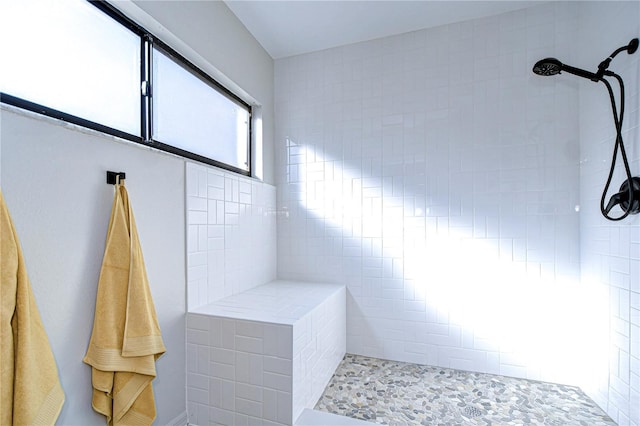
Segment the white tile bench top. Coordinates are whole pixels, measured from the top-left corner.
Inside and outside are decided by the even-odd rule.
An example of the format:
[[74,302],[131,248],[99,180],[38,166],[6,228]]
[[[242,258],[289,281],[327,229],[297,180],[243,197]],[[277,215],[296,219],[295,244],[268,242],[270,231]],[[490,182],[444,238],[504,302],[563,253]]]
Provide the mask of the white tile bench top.
[[325,300],[344,287],[344,285],[323,283],[315,283],[299,281],[277,280],[268,283],[199,307],[190,311],[190,313],[280,324],[292,325],[312,311]]

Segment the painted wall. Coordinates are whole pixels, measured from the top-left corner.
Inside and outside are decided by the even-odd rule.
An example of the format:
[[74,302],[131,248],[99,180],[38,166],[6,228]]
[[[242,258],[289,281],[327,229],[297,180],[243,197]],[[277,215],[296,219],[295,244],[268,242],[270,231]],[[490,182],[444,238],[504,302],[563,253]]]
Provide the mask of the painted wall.
[[[155,304],[168,353],[157,362],[159,376],[154,383],[158,411],[157,424],[184,424],[186,420],[185,374],[186,253],[185,163],[182,159],[61,123],[53,120],[3,107],[0,112],[1,172],[2,189],[21,239],[35,295],[58,365],[67,400],[58,421],[59,425],[104,424],[104,418],[94,413],[91,407],[91,387],[90,368],[82,362],[90,336],[94,313],[96,289],[113,195],[113,187],[105,183],[105,170],[124,170],[127,174],[127,183],[136,217]],[[197,51],[199,58],[247,93],[262,108],[264,179],[273,182],[273,108],[273,61],[237,20],[229,18],[229,12],[222,2],[145,2],[142,6],[149,14],[131,2],[114,2],[152,30],[162,30],[167,42],[174,41],[191,52]],[[192,25],[203,20],[217,25]]]
[[559,83],[535,75],[530,71],[536,60],[549,56],[572,59],[574,35],[578,28],[577,3],[553,3],[503,15],[419,31],[276,61],[276,118],[278,209],[289,213],[278,217],[278,277],[340,282],[348,285],[348,353],[574,384],[590,364],[581,349],[590,332],[590,312],[597,301],[580,291],[579,181],[578,108],[578,81],[572,80]]
[[116,142],[111,138],[70,128],[53,120],[18,114],[3,109],[1,113],[2,127],[2,189],[21,241],[34,293],[58,366],[66,401],[58,421],[59,425],[104,424],[104,418],[91,409],[91,378],[90,367],[82,363],[92,330],[98,281],[113,198],[113,186],[106,184],[105,170],[126,171],[127,184],[137,223],[151,289],[167,352],[157,363],[158,376],[154,383],[158,414],[158,424],[167,424],[185,411],[185,319],[185,261],[184,214],[184,164],[180,159]]
[[[581,241],[582,287],[596,289],[605,303],[599,316],[604,315],[603,326],[593,331],[591,338],[594,352],[599,354],[598,362],[593,365],[590,374],[596,376],[587,392],[621,425],[640,425],[640,218],[636,215],[619,222],[611,222],[604,219],[599,212],[600,198],[608,175],[614,143],[615,133],[609,98],[604,85],[584,81],[580,87],[580,150]],[[593,67],[617,48],[640,36],[640,4],[636,2],[586,2],[580,9],[580,26],[577,65]],[[630,162],[632,175],[640,176],[640,52],[633,55],[619,54],[609,68],[623,76],[626,90],[626,103],[623,136]],[[612,182],[609,196],[617,192],[625,177],[620,159]],[[611,214],[618,217],[622,211],[616,208]]]

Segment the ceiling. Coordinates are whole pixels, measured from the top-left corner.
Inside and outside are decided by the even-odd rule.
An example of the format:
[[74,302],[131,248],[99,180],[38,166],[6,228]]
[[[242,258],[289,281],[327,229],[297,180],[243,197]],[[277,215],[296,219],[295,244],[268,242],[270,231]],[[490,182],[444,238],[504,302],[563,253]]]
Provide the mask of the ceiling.
[[484,0],[467,1],[461,0],[414,0],[410,1],[368,0],[327,0],[323,1],[301,0],[225,0],[226,4],[271,56],[276,59],[387,36],[503,13],[536,5],[543,1],[517,0],[488,1]]

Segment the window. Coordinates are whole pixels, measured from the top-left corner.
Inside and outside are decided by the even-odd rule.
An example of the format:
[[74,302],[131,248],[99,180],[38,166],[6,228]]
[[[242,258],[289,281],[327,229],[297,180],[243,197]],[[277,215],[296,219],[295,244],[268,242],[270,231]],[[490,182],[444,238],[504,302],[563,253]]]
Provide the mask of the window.
[[6,63],[0,69],[0,91],[51,108],[140,137],[140,37],[83,0],[67,1],[46,1],[11,1],[2,3],[3,19],[0,28],[0,50]]
[[0,46],[6,65],[0,68],[0,101],[71,122],[250,176],[251,107],[169,47],[105,2],[100,1],[70,0],[62,1],[39,0],[30,2],[14,1],[3,3],[3,23],[0,27]]
[[[250,112],[248,107],[221,92],[214,87],[211,82],[195,74],[158,49],[153,48],[152,85],[153,89],[152,106],[153,139],[204,157],[211,158],[245,171],[249,171],[249,134]],[[235,143],[225,143],[225,141],[235,141]]]

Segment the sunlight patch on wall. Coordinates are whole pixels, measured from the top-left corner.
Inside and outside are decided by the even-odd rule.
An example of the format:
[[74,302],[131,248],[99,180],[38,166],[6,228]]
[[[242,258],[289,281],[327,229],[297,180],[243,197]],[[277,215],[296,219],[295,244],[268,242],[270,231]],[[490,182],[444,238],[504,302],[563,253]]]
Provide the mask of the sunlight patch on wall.
[[[424,211],[407,202],[416,194],[406,194],[402,197],[384,197],[383,185],[368,185],[377,178],[368,179],[358,170],[350,171],[342,161],[333,159],[309,147],[287,139],[289,155],[287,183],[296,186],[297,202],[322,226],[343,232],[342,236],[359,241],[368,253],[373,253],[382,276],[403,283],[404,300],[411,303],[412,313],[389,314],[388,318],[417,322],[425,326],[432,322],[460,327],[480,343],[483,350],[499,354],[500,362],[520,366],[527,377],[588,386],[582,374],[608,355],[591,343],[606,340],[608,330],[607,313],[608,297],[595,285],[580,285],[579,280],[558,274],[542,273],[540,263],[519,258],[513,253],[526,253],[525,240],[480,238],[449,225],[450,217],[432,218],[428,205]],[[366,270],[362,277],[364,287],[368,286]],[[363,259],[363,271],[372,265]],[[469,342],[460,342],[462,348]]]

